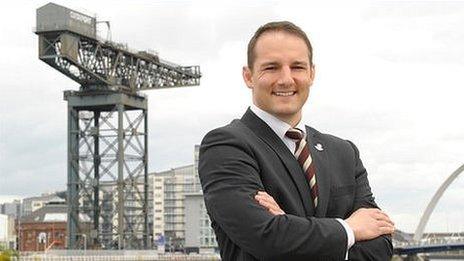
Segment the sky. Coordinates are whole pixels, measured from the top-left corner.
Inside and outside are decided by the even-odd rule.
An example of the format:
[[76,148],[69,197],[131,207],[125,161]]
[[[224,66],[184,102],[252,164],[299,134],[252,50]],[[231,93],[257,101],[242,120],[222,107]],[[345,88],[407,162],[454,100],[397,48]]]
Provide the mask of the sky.
[[[464,123],[463,119],[464,75],[464,1],[259,1],[255,0],[223,1],[189,1],[185,0],[155,1],[60,1],[54,2],[90,14],[96,14],[99,21],[110,20],[112,40],[129,44],[130,48],[140,50],[155,49],[162,59],[183,65],[200,65],[202,74],[201,85],[197,87],[147,91],[149,111],[149,172],[160,171],[193,163],[194,147],[209,130],[226,124],[242,115],[251,102],[251,94],[243,82],[240,71],[246,62],[246,46],[250,37],[260,25],[273,20],[290,20],[307,32],[313,45],[316,77],[309,99],[303,110],[305,122],[321,131],[353,141],[359,149],[377,202],[394,220],[398,229],[413,233],[428,202],[442,182],[464,162]],[[0,103],[0,200],[38,195],[42,193],[66,189],[66,106],[62,91],[78,89],[79,85],[38,59],[38,38],[33,32],[35,24],[35,10],[48,1],[11,1],[0,10],[0,72],[2,76]],[[426,231],[464,231],[464,178],[458,177],[449,187],[432,215]],[[98,27],[102,37],[106,37],[105,27]]]

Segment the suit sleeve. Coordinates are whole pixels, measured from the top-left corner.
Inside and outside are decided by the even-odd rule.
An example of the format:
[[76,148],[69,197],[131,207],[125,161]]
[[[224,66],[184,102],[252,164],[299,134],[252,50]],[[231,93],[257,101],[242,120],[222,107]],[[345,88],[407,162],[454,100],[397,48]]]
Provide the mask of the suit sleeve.
[[[391,260],[393,252],[392,240],[390,235],[383,235],[372,240],[356,242],[349,250],[349,260]],[[376,203],[367,178],[367,172],[361,161],[357,147],[350,141],[349,142],[354,150],[355,160],[355,171],[356,187],[354,205],[352,212],[353,212],[360,208],[379,208]]]
[[260,177],[260,168],[249,146],[230,132],[220,129],[208,133],[203,140],[200,150],[199,171],[207,209],[210,216],[221,228],[233,242],[246,252],[261,260],[343,260],[345,255],[347,242],[345,230],[335,219],[325,218],[300,217],[288,214],[274,216],[256,202],[254,198],[258,190],[264,190]]

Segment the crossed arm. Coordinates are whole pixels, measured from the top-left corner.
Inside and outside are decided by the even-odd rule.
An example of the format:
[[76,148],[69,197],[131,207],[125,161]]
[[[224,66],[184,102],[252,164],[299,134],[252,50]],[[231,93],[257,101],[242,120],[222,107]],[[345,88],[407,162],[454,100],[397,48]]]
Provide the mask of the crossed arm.
[[[199,172],[204,194],[206,206],[210,216],[224,232],[230,240],[244,251],[254,256],[258,259],[275,260],[311,260],[315,259],[330,260],[343,260],[346,253],[347,238],[343,226],[333,218],[302,217],[284,213],[272,198],[267,197],[257,204],[255,196],[258,191],[265,191],[261,180],[259,166],[253,157],[253,153],[250,147],[230,133],[221,131],[210,133],[204,138],[200,152]],[[373,222],[379,218],[385,220],[385,216],[373,209],[361,209],[353,214],[350,220],[346,220],[354,230],[357,241],[393,232],[392,225],[382,229],[362,229],[367,223],[367,227],[386,227],[377,222]],[[267,209],[262,206],[267,203],[273,205]],[[367,257],[359,260],[380,260]]]
[[[355,244],[350,248],[349,255],[350,260],[389,260],[392,254],[391,234],[393,234],[395,229],[393,222],[387,214],[379,209],[375,203],[367,179],[367,173],[360,159],[358,150],[354,144],[349,142],[354,152],[356,180],[357,187],[355,200],[353,208],[353,212],[345,221],[354,233],[355,240]],[[262,206],[266,209],[273,215],[284,215],[285,213],[271,196],[264,191],[258,191],[254,198]]]
[[264,191],[264,186],[260,177],[260,167],[253,157],[253,152],[244,142],[230,134],[222,131],[210,133],[204,138],[200,151],[199,172],[203,190],[206,207],[211,218],[220,228],[224,235],[217,235],[234,244],[242,250],[260,260],[343,260],[346,252],[347,239],[344,229],[339,222],[332,218],[303,217],[289,214],[283,215],[273,215],[254,200],[257,191]]
[[[354,233],[356,242],[370,240],[383,235],[393,234],[394,230],[394,224],[386,213],[376,208],[360,208],[353,213],[349,218],[345,220]],[[255,199],[259,204],[267,209],[272,215],[284,215],[285,213],[271,196],[264,191],[258,191],[255,197]]]
[[[394,232],[394,224],[390,219],[386,213],[376,208],[360,208],[353,213],[349,218],[345,220],[353,231],[355,236],[355,243],[350,249],[348,254],[349,260],[389,260],[392,254],[391,239],[387,237]],[[264,191],[258,191],[255,197],[256,201],[273,215],[285,215],[285,213],[271,196]],[[385,246],[390,246],[386,248]]]

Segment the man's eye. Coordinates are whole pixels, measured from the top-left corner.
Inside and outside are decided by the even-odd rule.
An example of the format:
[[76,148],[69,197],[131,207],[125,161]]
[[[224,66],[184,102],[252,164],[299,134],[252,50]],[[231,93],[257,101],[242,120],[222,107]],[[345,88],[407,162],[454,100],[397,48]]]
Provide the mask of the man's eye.
[[294,66],[293,69],[300,70],[304,70],[307,69],[303,66]]
[[269,67],[265,67],[264,70],[268,71],[273,70],[275,70],[276,67],[271,67],[273,66]]

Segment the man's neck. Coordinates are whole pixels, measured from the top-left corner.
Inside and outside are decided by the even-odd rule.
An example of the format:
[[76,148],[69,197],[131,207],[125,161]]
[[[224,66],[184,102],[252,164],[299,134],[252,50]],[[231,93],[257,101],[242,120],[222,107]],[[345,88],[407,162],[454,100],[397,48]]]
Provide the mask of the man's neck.
[[282,115],[277,115],[271,114],[273,115],[280,120],[285,122],[293,127],[295,127],[301,120],[301,112],[297,113],[299,114],[293,115],[288,115],[290,116],[285,115],[281,116]]
[[261,108],[255,104],[252,105],[254,106],[260,110],[270,115],[271,115],[279,120],[284,122],[290,125],[292,128],[296,126],[300,122],[302,118],[302,114],[301,111],[293,115],[277,115],[267,111]]

